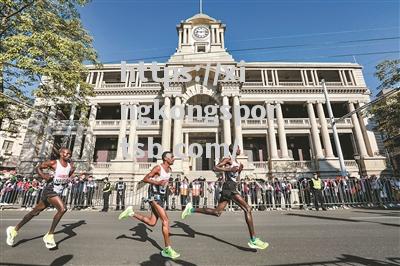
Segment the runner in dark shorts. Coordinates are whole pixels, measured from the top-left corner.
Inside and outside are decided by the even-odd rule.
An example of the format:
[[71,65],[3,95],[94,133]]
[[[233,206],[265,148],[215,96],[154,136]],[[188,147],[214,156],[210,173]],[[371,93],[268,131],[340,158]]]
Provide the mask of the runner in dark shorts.
[[[67,210],[59,195],[68,183],[74,172],[73,164],[69,162],[71,155],[71,151],[67,148],[61,148],[59,152],[60,158],[59,160],[52,160],[41,163],[36,169],[41,178],[46,179],[46,185],[43,190],[41,198],[39,202],[32,211],[25,215],[23,219],[15,226],[9,226],[6,231],[7,237],[7,243],[10,247],[14,244],[14,240],[17,235],[20,228],[34,217],[40,214],[44,210],[51,205],[57,209],[57,212],[54,217],[50,229],[43,238],[43,240],[47,248],[51,249],[56,247],[56,244],[54,240],[54,232],[56,227],[60,220]],[[54,175],[51,176],[43,172],[44,169],[50,169],[54,170]]]
[[243,168],[242,164],[235,159],[237,155],[240,155],[240,147],[236,148],[236,156],[231,155],[234,154],[234,145],[230,145],[229,150],[231,157],[222,159],[214,168],[214,171],[223,172],[225,176],[225,181],[222,187],[221,195],[218,206],[215,208],[193,208],[193,204],[188,203],[182,213],[181,218],[184,219],[193,213],[198,213],[215,216],[219,217],[222,213],[229,201],[233,201],[245,212],[245,219],[249,230],[250,238],[248,245],[249,247],[257,249],[266,249],[269,244],[261,240],[255,236],[254,226],[252,217],[251,208],[237,190],[238,181],[240,180],[240,174]]
[[151,207],[152,212],[150,217],[139,214],[133,211],[132,205],[125,209],[119,216],[119,220],[131,217],[140,221],[141,221],[150,226],[155,226],[159,217],[162,221],[162,231],[164,239],[165,247],[161,252],[162,256],[174,259],[178,258],[181,255],[172,248],[169,233],[169,220],[166,212],[164,208],[164,199],[167,189],[174,190],[168,185],[171,177],[171,166],[175,159],[172,153],[167,151],[162,154],[162,164],[156,166],[143,178],[143,182],[150,184],[149,196],[148,201]]

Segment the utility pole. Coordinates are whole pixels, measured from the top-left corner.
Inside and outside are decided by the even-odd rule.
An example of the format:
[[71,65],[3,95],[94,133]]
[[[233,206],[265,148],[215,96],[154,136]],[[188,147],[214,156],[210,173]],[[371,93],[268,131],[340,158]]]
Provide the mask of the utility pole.
[[343,177],[347,175],[347,171],[345,166],[344,161],[343,155],[339,138],[336,126],[335,118],[334,118],[332,110],[330,101],[328,95],[328,93],[324,79],[322,79],[321,83],[323,88],[324,96],[325,96],[326,104],[330,121],[332,127],[334,140],[336,149],[338,154],[340,166],[341,174],[342,178]]

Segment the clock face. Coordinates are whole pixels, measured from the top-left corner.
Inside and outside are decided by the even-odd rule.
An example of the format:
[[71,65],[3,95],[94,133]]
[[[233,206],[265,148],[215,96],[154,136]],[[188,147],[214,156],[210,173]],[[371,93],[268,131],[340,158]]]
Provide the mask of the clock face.
[[193,32],[194,36],[200,39],[202,39],[206,38],[209,34],[209,29],[207,27],[203,26],[198,26],[200,27],[195,28]]

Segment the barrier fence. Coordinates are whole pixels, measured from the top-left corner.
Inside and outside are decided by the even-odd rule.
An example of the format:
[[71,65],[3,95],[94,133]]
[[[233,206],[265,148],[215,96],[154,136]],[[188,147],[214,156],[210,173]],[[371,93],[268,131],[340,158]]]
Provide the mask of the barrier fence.
[[[382,178],[378,179],[329,179],[323,180],[322,194],[326,207],[333,208],[352,206],[377,206],[390,207],[400,204],[400,180],[393,178]],[[315,194],[308,179],[280,181],[249,180],[238,183],[237,189],[252,208],[259,211],[275,209],[290,209],[294,208],[307,209],[314,207],[313,199]],[[196,181],[189,183],[174,181],[169,184],[170,189],[166,189],[164,200],[166,208],[170,210],[180,210],[190,201],[197,207],[213,207],[217,206],[222,186],[221,182]],[[71,183],[59,194],[68,209],[102,208],[104,204],[103,181],[91,182],[81,181],[76,183]],[[112,183],[112,190],[109,196],[109,206],[113,209],[123,209],[127,206],[133,206],[137,209],[149,209],[147,202],[149,185],[142,182],[133,182],[125,181],[125,186],[119,186],[124,189],[118,189],[117,183]],[[2,208],[32,208],[39,202],[42,192],[42,187],[25,186],[21,188],[11,182],[2,185],[0,195],[0,203]],[[230,202],[227,210],[234,210],[239,209],[234,202]]]

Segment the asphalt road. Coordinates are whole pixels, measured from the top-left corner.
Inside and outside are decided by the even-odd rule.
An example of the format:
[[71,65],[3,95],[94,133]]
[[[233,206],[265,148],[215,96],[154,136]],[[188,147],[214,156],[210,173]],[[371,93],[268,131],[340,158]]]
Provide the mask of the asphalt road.
[[400,210],[349,209],[324,212],[308,211],[293,211],[253,212],[257,236],[269,242],[270,246],[266,251],[256,251],[247,247],[248,233],[242,212],[226,212],[220,218],[196,214],[181,222],[179,212],[170,212],[171,236],[173,246],[182,256],[174,261],[164,259],[160,254],[163,244],[160,222],[153,229],[137,221],[131,220],[117,221],[118,212],[101,213],[93,211],[79,211],[67,212],[58,226],[55,237],[58,247],[54,250],[47,250],[41,238],[48,231],[54,211],[45,211],[21,229],[13,247],[7,246],[5,242],[5,230],[7,226],[16,224],[27,211],[6,210],[0,212],[0,265],[323,265],[400,265]]

